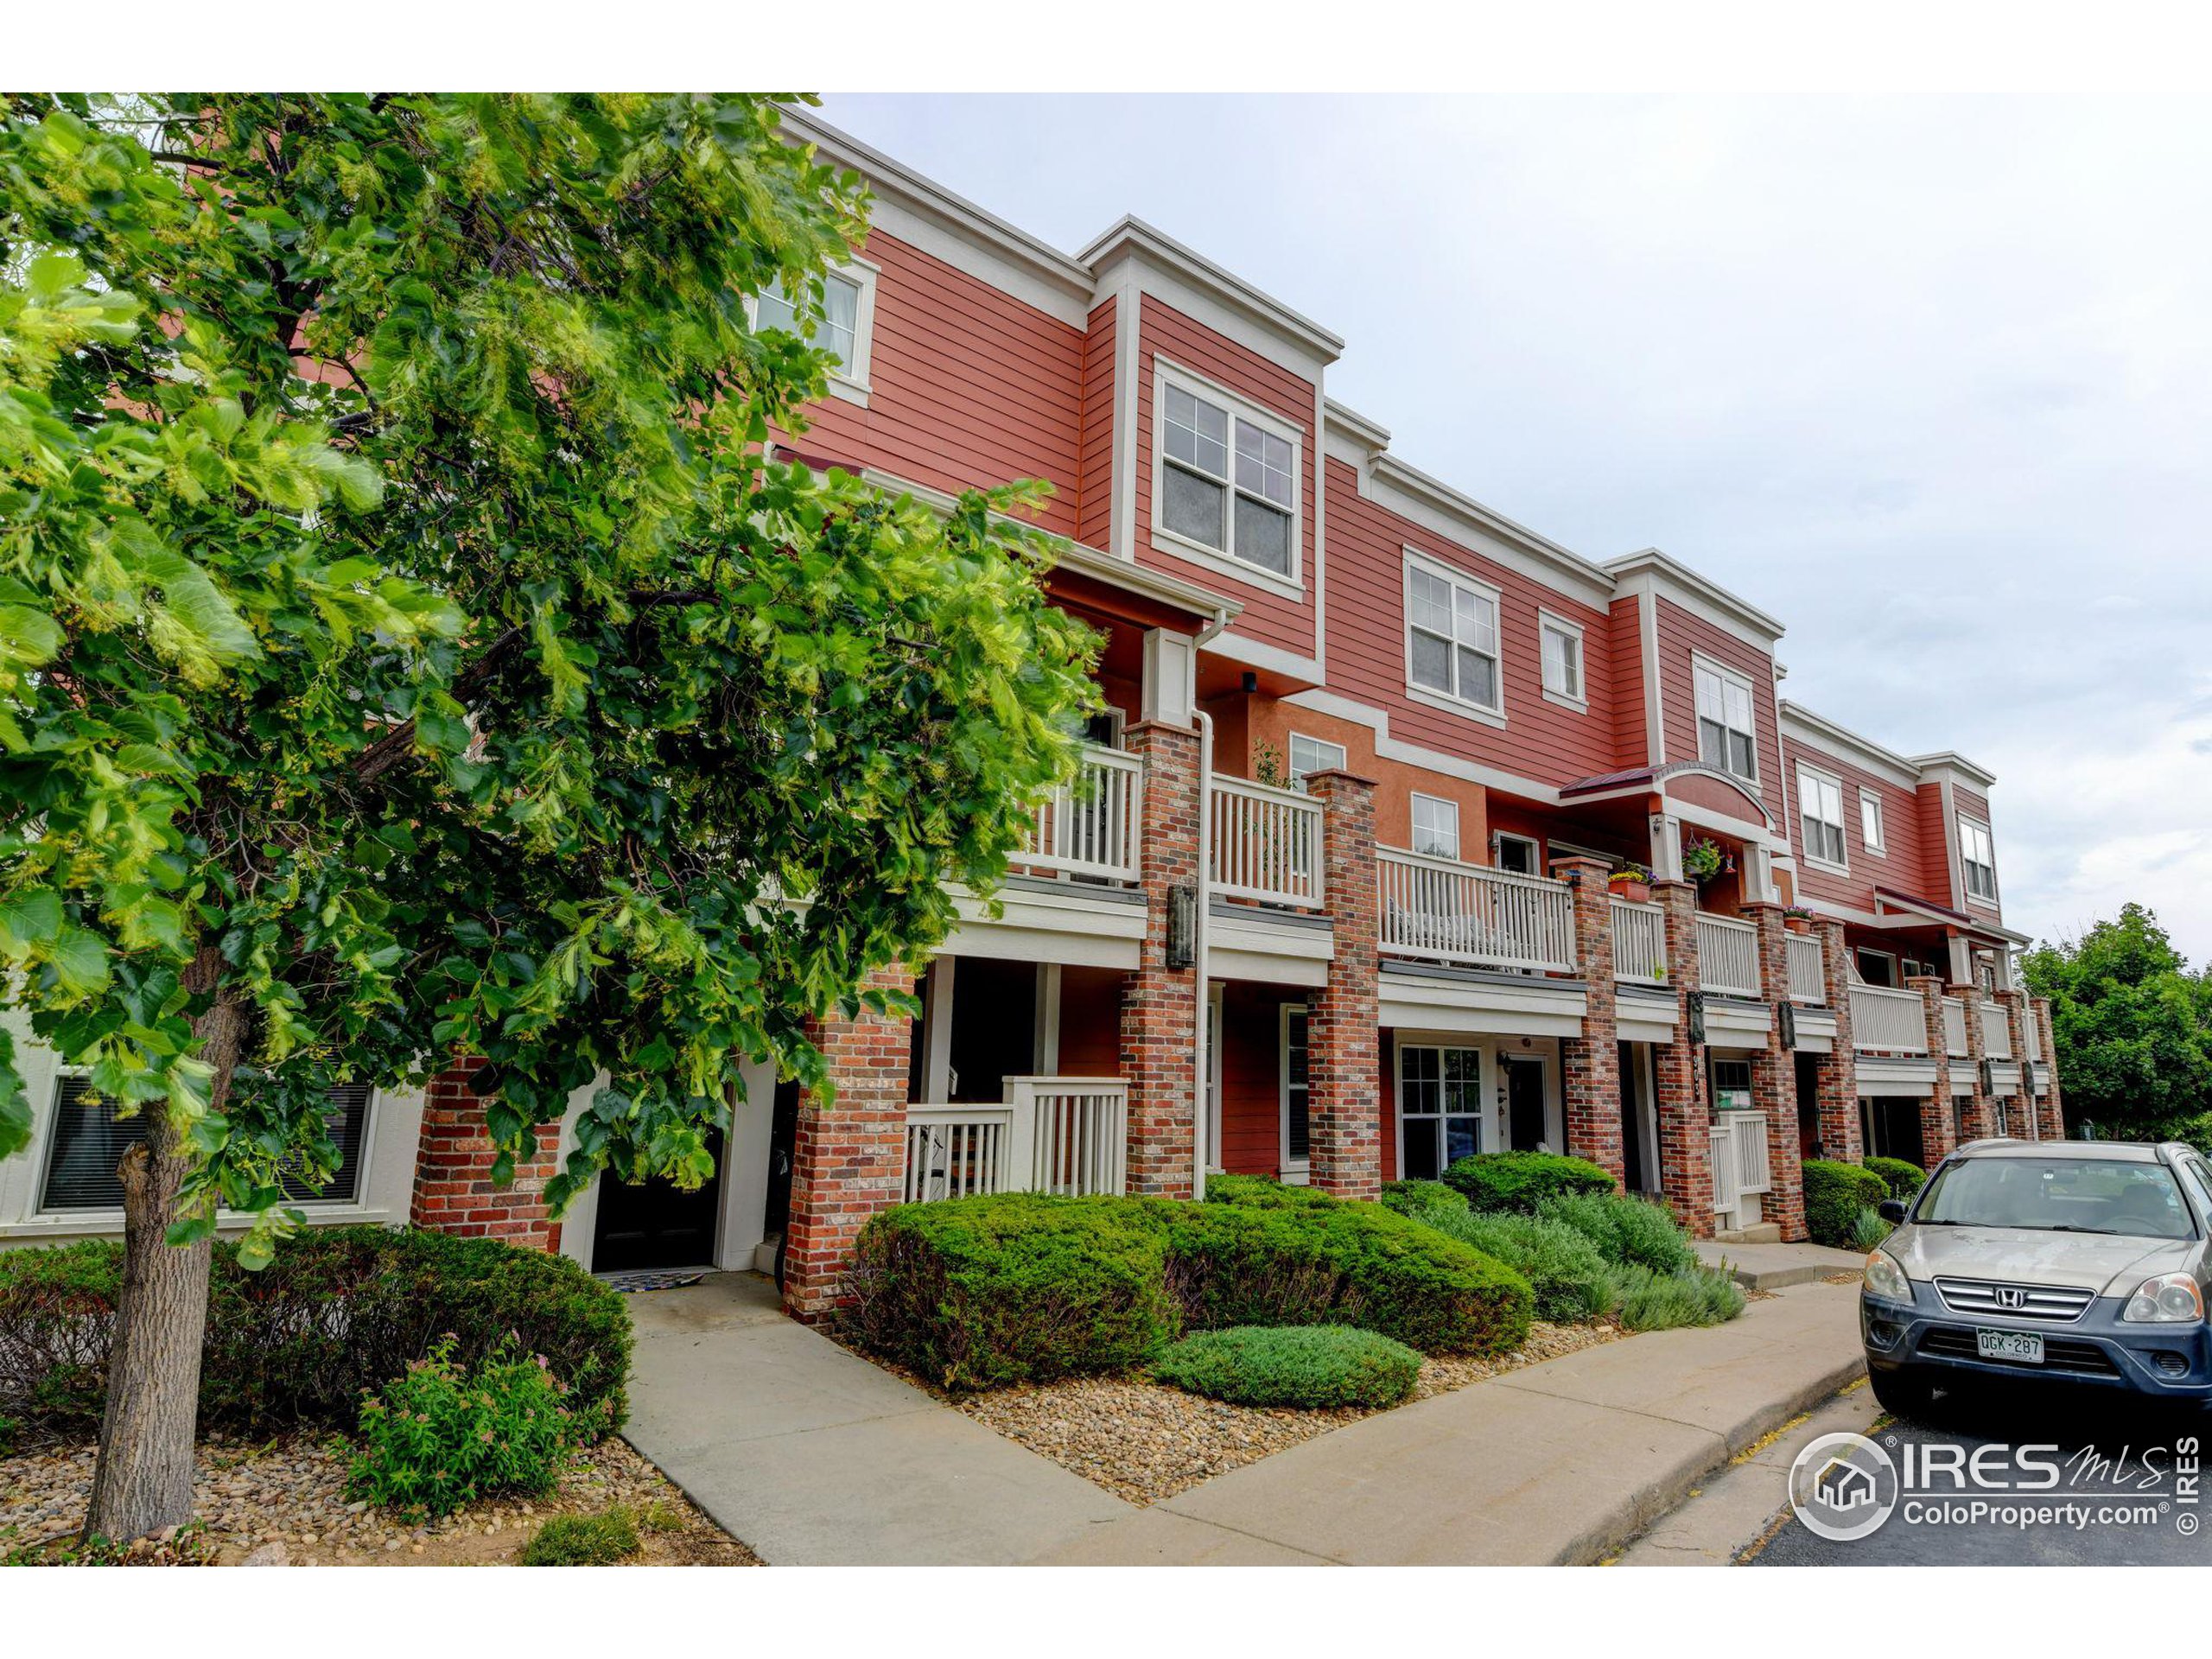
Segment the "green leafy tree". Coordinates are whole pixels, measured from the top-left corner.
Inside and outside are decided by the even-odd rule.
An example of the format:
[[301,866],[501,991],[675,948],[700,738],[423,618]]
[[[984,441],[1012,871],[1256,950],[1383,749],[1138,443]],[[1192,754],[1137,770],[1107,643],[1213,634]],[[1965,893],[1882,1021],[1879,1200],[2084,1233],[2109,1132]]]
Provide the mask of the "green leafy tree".
[[[822,1082],[809,1016],[885,1000],[864,978],[939,941],[955,919],[948,884],[990,888],[1042,792],[1068,773],[1095,641],[1041,594],[1053,543],[1004,516],[1034,499],[1024,487],[965,498],[946,516],[843,476],[761,462],[761,442],[822,391],[828,357],[799,334],[749,327],[748,298],[773,280],[804,296],[862,232],[864,192],[779,135],[773,105],[754,97],[168,96],[129,101],[15,96],[0,102],[0,998],[147,1129],[124,1164],[127,1276],[88,1530],[122,1540],[186,1519],[210,1238],[219,1206],[253,1218],[243,1259],[263,1261],[299,1220],[279,1182],[334,1169],[327,1091],[340,1079],[413,1080],[472,1054],[502,1176],[602,1073],[550,1196],[557,1211],[598,1171],[701,1182],[741,1061]],[[0,1156],[27,1142],[29,1115],[10,1053],[0,1048]]]
[[2051,1000],[2056,1063],[2069,1116],[2094,1122],[2103,1134],[2125,1140],[2185,1139],[2212,1147],[2212,976],[2191,970],[2150,910],[2128,902],[2116,919],[2098,922],[2079,938],[2041,946],[2026,956],[2023,969],[2031,990]]

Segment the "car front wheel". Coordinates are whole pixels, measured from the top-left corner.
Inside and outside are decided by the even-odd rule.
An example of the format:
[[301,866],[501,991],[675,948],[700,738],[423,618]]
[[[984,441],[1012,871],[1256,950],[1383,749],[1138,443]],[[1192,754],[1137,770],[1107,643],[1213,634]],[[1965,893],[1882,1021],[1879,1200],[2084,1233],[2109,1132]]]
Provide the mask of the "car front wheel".
[[1871,1388],[1881,1407],[1892,1416],[1908,1419],[1923,1419],[1930,1414],[1936,1389],[1928,1379],[1913,1372],[1900,1370],[1875,1370],[1870,1373]]

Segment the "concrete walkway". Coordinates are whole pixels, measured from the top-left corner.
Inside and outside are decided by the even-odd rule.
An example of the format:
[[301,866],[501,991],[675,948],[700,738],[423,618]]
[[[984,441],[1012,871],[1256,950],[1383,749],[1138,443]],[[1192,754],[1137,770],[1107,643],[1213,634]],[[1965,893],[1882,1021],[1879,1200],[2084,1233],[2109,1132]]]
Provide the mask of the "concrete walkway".
[[1678,1503],[1712,1470],[1863,1373],[1853,1288],[1810,1282],[1751,1304],[1744,1317],[1726,1326],[1647,1334],[1590,1349],[1354,1423],[1036,1553],[1043,1561],[1104,1564],[1564,1564],[1599,1560]]
[[1861,1253],[1838,1249],[1809,1243],[1719,1243],[1702,1239],[1694,1244],[1700,1259],[1708,1265],[1727,1264],[1737,1281],[1749,1289],[1769,1291],[1813,1282],[1839,1274],[1857,1274],[1864,1268],[1865,1257]]
[[773,1565],[999,1564],[1020,1561],[1140,1511],[785,1317],[771,1282],[751,1274],[723,1274],[687,1288],[628,1296],[637,1339],[626,1437],[721,1525]]

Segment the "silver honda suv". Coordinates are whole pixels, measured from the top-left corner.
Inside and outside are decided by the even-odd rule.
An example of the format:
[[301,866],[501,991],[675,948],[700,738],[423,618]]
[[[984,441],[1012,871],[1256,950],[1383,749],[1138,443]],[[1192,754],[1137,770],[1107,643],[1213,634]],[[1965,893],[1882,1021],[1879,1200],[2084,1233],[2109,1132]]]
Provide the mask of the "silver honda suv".
[[1863,1339],[1874,1394],[1887,1410],[1903,1416],[1924,1412],[1934,1393],[1980,1379],[2093,1386],[2180,1402],[2212,1402],[2212,1335],[2206,1320],[2208,1284],[2212,1284],[2212,1166],[2189,1145],[1999,1141],[1972,1142],[1941,1162],[1910,1204],[1884,1203],[1883,1216],[1901,1224],[1867,1259],[1860,1306]]

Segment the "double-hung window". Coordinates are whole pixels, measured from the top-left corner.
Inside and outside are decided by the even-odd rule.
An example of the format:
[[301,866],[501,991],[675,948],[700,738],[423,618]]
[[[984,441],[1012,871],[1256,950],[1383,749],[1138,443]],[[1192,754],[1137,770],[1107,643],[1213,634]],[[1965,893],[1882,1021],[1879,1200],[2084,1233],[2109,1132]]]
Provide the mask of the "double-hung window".
[[1288,759],[1290,787],[1303,791],[1306,777],[1317,772],[1344,768],[1347,763],[1344,746],[1294,733],[1290,735]]
[[1411,797],[1414,851],[1422,855],[1456,861],[1459,855],[1459,807],[1456,802],[1415,792]]
[[779,276],[760,291],[753,302],[754,327],[805,335],[809,321],[812,325],[812,345],[832,356],[831,391],[865,403],[873,324],[874,267],[856,263],[848,270],[825,273],[818,309],[806,295],[795,301]]
[[1859,803],[1862,823],[1862,837],[1866,849],[1870,854],[1881,855],[1885,852],[1883,814],[1880,798],[1872,791],[1861,789],[1859,792]]
[[1694,662],[1694,690],[1700,760],[1743,779],[1755,781],[1758,776],[1754,734],[1752,687],[1746,677],[1700,658]]
[[1994,905],[1998,899],[1993,839],[1988,826],[1977,821],[1961,817],[1958,823],[1961,861],[1966,893],[1969,898]]
[[1405,1179],[1437,1179],[1454,1160],[1478,1152],[1483,1102],[1480,1051],[1473,1048],[1407,1046],[1400,1049],[1399,1121],[1402,1147],[1399,1173]]
[[1548,699],[1579,706],[1585,704],[1582,629],[1546,613],[1540,615],[1540,639],[1543,689]]
[[1801,766],[1798,775],[1799,804],[1805,853],[1809,862],[1842,869],[1848,865],[1840,784],[1834,779]]
[[1310,1158],[1308,1012],[1304,1005],[1284,1005],[1281,1013],[1281,1156],[1285,1173],[1306,1168]]
[[1297,444],[1287,430],[1200,388],[1163,378],[1161,381],[1160,473],[1156,521],[1169,534],[1285,581],[1297,581]]
[[1408,556],[1405,568],[1408,629],[1408,662],[1410,683],[1416,690],[1494,715],[1503,714],[1498,634],[1498,596],[1496,591],[1447,569]]

